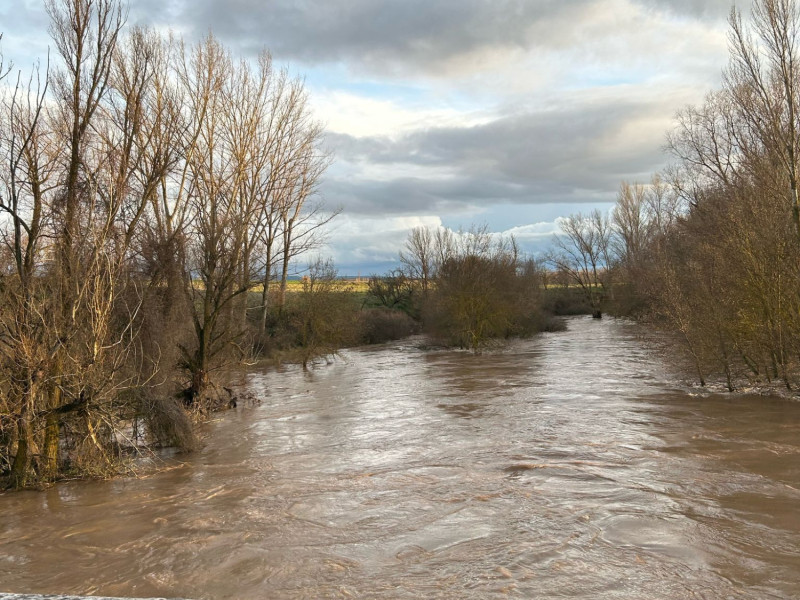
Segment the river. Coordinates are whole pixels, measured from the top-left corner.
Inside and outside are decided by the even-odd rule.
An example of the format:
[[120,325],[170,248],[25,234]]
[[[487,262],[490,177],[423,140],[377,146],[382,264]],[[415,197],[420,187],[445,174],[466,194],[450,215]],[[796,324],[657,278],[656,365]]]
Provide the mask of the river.
[[62,483],[44,491],[0,494],[0,592],[77,593],[114,596],[208,598],[710,598],[800,598],[800,403],[758,396],[701,394],[675,382],[681,379],[656,348],[660,341],[635,324],[609,319],[571,318],[566,332],[544,334],[483,355],[420,348],[415,340],[344,352],[339,360],[306,373],[296,367],[252,370],[241,385],[261,403],[244,402],[207,426],[205,447],[164,471],[136,479]]

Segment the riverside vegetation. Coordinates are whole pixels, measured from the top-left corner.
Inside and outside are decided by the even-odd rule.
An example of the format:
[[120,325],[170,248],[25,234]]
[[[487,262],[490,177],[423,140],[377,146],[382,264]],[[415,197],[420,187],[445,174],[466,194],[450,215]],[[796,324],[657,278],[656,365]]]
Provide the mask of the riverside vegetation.
[[[584,308],[599,318],[603,311],[635,317],[677,334],[694,366],[698,383],[719,379],[730,392],[741,386],[779,386],[794,392],[800,383],[800,136],[800,5],[794,0],[755,0],[748,21],[734,7],[729,16],[730,59],[720,89],[709,92],[701,106],[688,106],[677,115],[675,128],[667,134],[667,147],[675,160],[648,183],[622,183],[612,214],[577,214],[561,220],[561,235],[557,237],[540,273],[546,304],[569,313],[577,294]],[[427,251],[421,249],[420,234],[412,234],[404,262],[415,266],[410,271],[424,282]]]
[[[232,361],[252,353],[251,329],[265,330],[272,313],[285,314],[289,263],[318,242],[320,227],[333,216],[315,200],[316,186],[330,159],[320,148],[322,128],[311,116],[302,80],[274,67],[266,50],[254,62],[238,61],[211,35],[190,47],[178,38],[124,24],[124,7],[115,0],[47,0],[55,58],[24,77],[2,68],[4,92],[0,109],[0,210],[3,214],[0,295],[0,474],[11,487],[29,486],[67,476],[97,476],[117,471],[123,456],[156,445],[193,446],[192,419],[229,400],[213,374]],[[251,289],[262,289],[257,307],[247,301]]]
[[748,26],[735,11],[730,18],[731,58],[722,89],[709,93],[703,105],[682,110],[668,142],[676,162],[648,184],[622,184],[613,214],[574,215],[561,221],[562,231],[549,255],[537,263],[521,254],[515,240],[476,227],[464,232],[418,228],[410,233],[395,273],[371,277],[366,290],[355,292],[329,261],[313,261],[301,282],[290,286],[291,267],[320,243],[323,226],[336,215],[318,202],[317,185],[331,159],[321,148],[323,129],[310,114],[303,82],[274,67],[266,50],[255,63],[237,61],[211,34],[194,46],[147,29],[124,27],[124,8],[115,0],[47,0],[56,59],[24,78],[0,67],[5,92],[0,113],[0,210],[4,214],[0,291],[0,479],[11,488],[33,486],[67,477],[105,476],[120,471],[130,458],[157,446],[194,447],[193,422],[233,401],[222,377],[227,366],[265,356],[308,365],[346,345],[383,341],[422,331],[435,343],[479,351],[501,339],[560,327],[551,315],[584,312],[635,316],[680,334],[701,383],[720,374],[730,391],[741,383],[779,383],[792,390],[800,383],[800,229],[797,40],[800,21],[795,1],[757,0]]
[[672,165],[646,185],[623,183],[611,218],[599,214],[573,216],[562,223],[563,233],[550,264],[584,291],[588,303],[597,311],[602,304],[616,313],[638,316],[678,334],[693,362],[698,382],[704,386],[709,379],[720,379],[730,392],[742,385],[781,386],[790,391],[800,386],[800,183],[800,8],[795,0],[755,0],[748,22],[734,8],[729,17],[730,58],[721,89],[710,91],[701,105],[687,107],[677,115],[675,128],[668,134],[668,148],[675,159]]

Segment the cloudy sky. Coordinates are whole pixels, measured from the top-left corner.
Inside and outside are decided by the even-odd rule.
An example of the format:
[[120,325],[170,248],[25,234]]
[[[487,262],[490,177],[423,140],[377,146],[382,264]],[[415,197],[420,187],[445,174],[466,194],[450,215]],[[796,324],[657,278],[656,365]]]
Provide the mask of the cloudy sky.
[[[706,92],[718,85],[727,57],[726,18],[733,0],[131,0],[129,22],[168,27],[192,40],[211,30],[238,54],[253,57],[262,47],[270,48],[276,61],[305,76],[317,116],[327,125],[326,143],[336,156],[320,189],[326,205],[343,209],[331,229],[329,249],[343,274],[367,274],[391,269],[409,229],[419,224],[456,228],[487,224],[492,231],[514,233],[523,246],[533,252],[547,246],[561,216],[612,206],[620,181],[645,181],[670,160],[662,149],[675,112],[686,104],[700,102]],[[5,54],[20,66],[47,52],[47,20],[41,0],[0,0],[0,26]]]

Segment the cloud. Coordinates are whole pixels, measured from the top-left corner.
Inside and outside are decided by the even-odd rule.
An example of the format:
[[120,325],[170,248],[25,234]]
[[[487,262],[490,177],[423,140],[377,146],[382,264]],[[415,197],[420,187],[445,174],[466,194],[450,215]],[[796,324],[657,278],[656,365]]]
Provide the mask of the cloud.
[[663,11],[673,15],[694,18],[704,20],[718,21],[727,18],[734,3],[732,0],[635,0],[641,5]]
[[374,273],[385,273],[398,266],[398,254],[408,236],[409,231],[415,227],[441,227],[441,221],[437,216],[387,217],[368,217],[351,214],[342,214],[329,226],[330,238],[336,242],[323,249],[323,254],[331,256],[342,273],[368,275]]
[[560,218],[550,222],[541,222],[517,226],[504,231],[502,235],[510,235],[521,241],[526,241],[539,240],[542,238],[548,238],[560,232],[559,224]]
[[336,156],[336,166],[322,187],[326,199],[350,212],[361,214],[412,214],[474,213],[495,205],[612,201],[620,180],[645,180],[663,165],[666,158],[661,148],[671,115],[664,105],[646,98],[621,100],[588,97],[565,102],[561,107],[504,116],[485,123],[469,126],[432,127],[396,136],[359,137],[343,134],[330,134],[327,139]]
[[335,133],[344,133],[354,137],[375,136],[393,136],[432,126],[453,125],[470,125],[482,123],[492,119],[483,111],[477,110],[473,113],[463,111],[448,105],[437,105],[435,101],[424,99],[412,102],[403,97],[393,98],[373,97],[340,90],[321,89],[310,97],[311,104],[315,113],[324,123],[327,131],[336,139]]
[[[669,159],[661,150],[675,110],[698,101],[718,80],[726,55],[725,20],[730,0],[229,0],[132,0],[128,22],[174,29],[191,40],[211,31],[236,52],[250,55],[267,46],[280,64],[289,62],[293,72],[305,73],[315,115],[327,124],[327,144],[335,150],[335,160],[320,189],[328,206],[345,208],[332,252],[352,271],[360,264],[390,264],[413,221],[462,224],[487,221],[495,231],[515,230],[518,237],[539,245],[546,237],[536,232],[556,225],[556,206],[566,213],[613,201],[620,180],[646,180]],[[23,0],[0,10],[0,19],[7,34],[2,45],[24,67],[26,53],[47,46],[47,18],[39,0]]]
[[[637,62],[661,64],[685,38],[703,44],[686,20],[709,22],[725,17],[729,9],[728,0],[338,0],[229,0],[222,2],[215,0],[139,0],[131,7],[131,21],[172,27],[195,38],[210,30],[240,51],[252,54],[267,46],[280,61],[288,61],[305,69],[342,64],[347,72],[382,80],[427,77],[462,80],[467,86],[478,72],[487,81],[500,74],[508,88],[534,78],[543,87],[577,65],[611,60],[630,65]],[[518,74],[524,69],[524,77],[508,78],[509,71]],[[669,21],[678,16],[680,23]]]
[[[582,10],[597,0],[436,0],[390,0],[379,2],[372,0],[278,0],[229,0],[223,3],[215,0],[198,0],[171,4],[167,14],[172,21],[178,17],[201,33],[211,26],[218,35],[252,46],[268,45],[277,55],[308,64],[325,62],[358,61],[385,72],[404,63],[436,71],[451,68],[469,56],[473,58],[499,51],[524,50],[558,38],[552,23],[568,24],[578,19]],[[136,12],[149,21],[159,18],[155,3],[149,0]]]

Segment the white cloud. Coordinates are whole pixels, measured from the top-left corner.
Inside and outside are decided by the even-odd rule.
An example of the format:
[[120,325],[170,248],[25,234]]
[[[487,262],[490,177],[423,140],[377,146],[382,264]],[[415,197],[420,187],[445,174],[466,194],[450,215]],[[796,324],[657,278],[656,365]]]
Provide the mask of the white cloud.
[[431,105],[423,107],[404,105],[398,101],[376,98],[341,90],[320,89],[311,91],[311,104],[315,114],[326,125],[326,129],[331,132],[347,134],[355,137],[396,136],[422,129],[439,126],[455,126],[466,127],[490,121],[492,116],[478,112],[465,112],[443,105],[437,106],[435,101],[431,99]]
[[560,232],[559,221],[563,218],[559,216],[556,220],[547,222],[540,222],[513,227],[501,233],[505,235],[513,236],[521,242],[525,242],[535,240],[539,240],[543,238],[548,238]]
[[341,214],[330,227],[330,244],[322,249],[322,253],[333,258],[334,262],[348,274],[358,274],[383,273],[397,265],[399,253],[410,231],[416,227],[441,227],[441,219],[434,215],[402,216],[386,218]]

